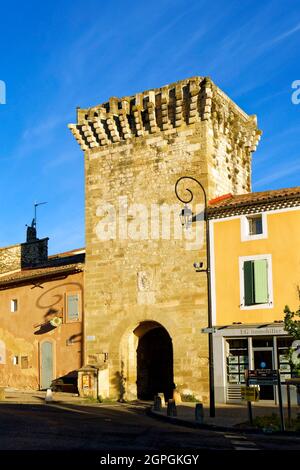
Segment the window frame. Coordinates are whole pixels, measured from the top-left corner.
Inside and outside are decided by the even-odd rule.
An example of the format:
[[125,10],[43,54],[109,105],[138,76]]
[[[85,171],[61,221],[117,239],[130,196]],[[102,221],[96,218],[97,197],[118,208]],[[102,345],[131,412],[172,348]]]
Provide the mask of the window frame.
[[[65,293],[65,309],[64,322],[67,323],[77,323],[81,322],[82,314],[82,301],[81,294],[80,292],[76,290],[77,291],[70,291]],[[68,314],[68,296],[70,296],[71,295],[77,295],[78,297],[78,319],[76,320],[70,320]]]
[[[267,216],[266,212],[260,212],[256,213],[253,213],[245,214],[241,216],[241,241],[250,241],[264,239],[268,238]],[[261,234],[251,235],[249,232],[249,223],[248,219],[257,217],[259,216],[263,217],[262,218],[262,232]]]
[[[264,255],[259,255],[245,256],[239,257],[239,264],[240,286],[240,310],[246,310],[269,309],[274,308],[273,286],[272,265],[272,254],[266,254]],[[263,303],[250,305],[245,305],[245,300],[244,277],[244,261],[255,261],[257,260],[267,260],[267,270],[268,288],[268,292],[269,300],[267,303]]]

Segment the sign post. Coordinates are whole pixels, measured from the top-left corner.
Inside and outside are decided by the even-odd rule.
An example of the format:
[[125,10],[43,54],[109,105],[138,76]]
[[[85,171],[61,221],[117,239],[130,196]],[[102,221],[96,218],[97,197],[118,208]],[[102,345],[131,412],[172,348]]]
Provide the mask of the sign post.
[[[252,385],[265,385],[272,386],[276,385],[278,389],[279,412],[280,414],[281,430],[283,431],[285,430],[283,410],[281,385],[280,374],[279,370],[267,369],[256,369],[254,370],[246,370],[245,374],[247,386]],[[253,419],[252,414],[251,402],[248,402],[249,419],[251,424]]]
[[[250,425],[253,425],[253,420],[252,405],[251,401],[247,401],[248,413]],[[246,386],[249,387],[249,370],[245,370],[245,372]]]
[[277,374],[277,378],[278,394],[279,406],[281,425],[281,430],[285,432],[285,428],[283,410],[282,397],[281,382],[280,373],[278,369]]

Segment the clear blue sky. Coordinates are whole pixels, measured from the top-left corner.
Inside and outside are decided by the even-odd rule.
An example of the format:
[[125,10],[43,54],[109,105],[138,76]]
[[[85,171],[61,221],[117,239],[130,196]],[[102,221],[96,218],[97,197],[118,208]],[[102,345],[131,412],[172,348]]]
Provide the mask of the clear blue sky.
[[0,79],[7,83],[7,105],[0,105],[1,211],[0,247],[25,240],[25,223],[31,223],[34,201],[49,201],[39,212],[39,236],[50,236],[50,252],[66,250],[84,245],[84,198],[83,155],[67,127],[67,122],[74,122],[76,106],[87,107],[103,102],[111,96],[123,96],[195,75],[207,75],[248,113],[258,115],[259,127],[265,132],[253,160],[253,191],[299,185],[300,161],[299,137],[300,125],[300,107],[291,103],[292,82],[300,78],[300,4],[298,0],[193,0],[111,1],[95,0],[48,0],[44,2],[29,0],[1,2],[0,35]]

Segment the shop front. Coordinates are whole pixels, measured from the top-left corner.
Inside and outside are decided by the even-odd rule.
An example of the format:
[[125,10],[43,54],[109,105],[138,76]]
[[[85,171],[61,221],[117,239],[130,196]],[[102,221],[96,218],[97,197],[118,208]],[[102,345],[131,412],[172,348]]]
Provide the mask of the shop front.
[[[293,341],[287,334],[283,327],[283,323],[279,322],[268,325],[263,324],[249,325],[235,324],[227,326],[218,326],[214,335],[214,359],[215,387],[216,403],[241,402],[241,386],[245,385],[245,369],[280,369],[283,399],[286,403],[286,388],[285,381],[293,376],[287,353]],[[266,385],[260,387],[260,401],[277,402],[277,387]],[[294,385],[291,390],[292,403],[297,403],[297,390]]]

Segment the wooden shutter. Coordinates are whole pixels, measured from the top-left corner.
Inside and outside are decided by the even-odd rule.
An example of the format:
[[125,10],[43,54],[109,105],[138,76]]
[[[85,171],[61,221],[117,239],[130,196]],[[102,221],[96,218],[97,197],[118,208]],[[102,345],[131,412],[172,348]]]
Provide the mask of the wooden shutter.
[[268,267],[266,258],[259,260],[254,260],[254,280],[255,304],[267,303],[269,301],[268,288]]
[[244,264],[244,303],[246,306],[249,305],[253,305],[254,303],[254,298],[253,267],[253,261],[245,261]]
[[68,321],[78,321],[79,319],[79,295],[77,294],[67,294],[67,317]]

